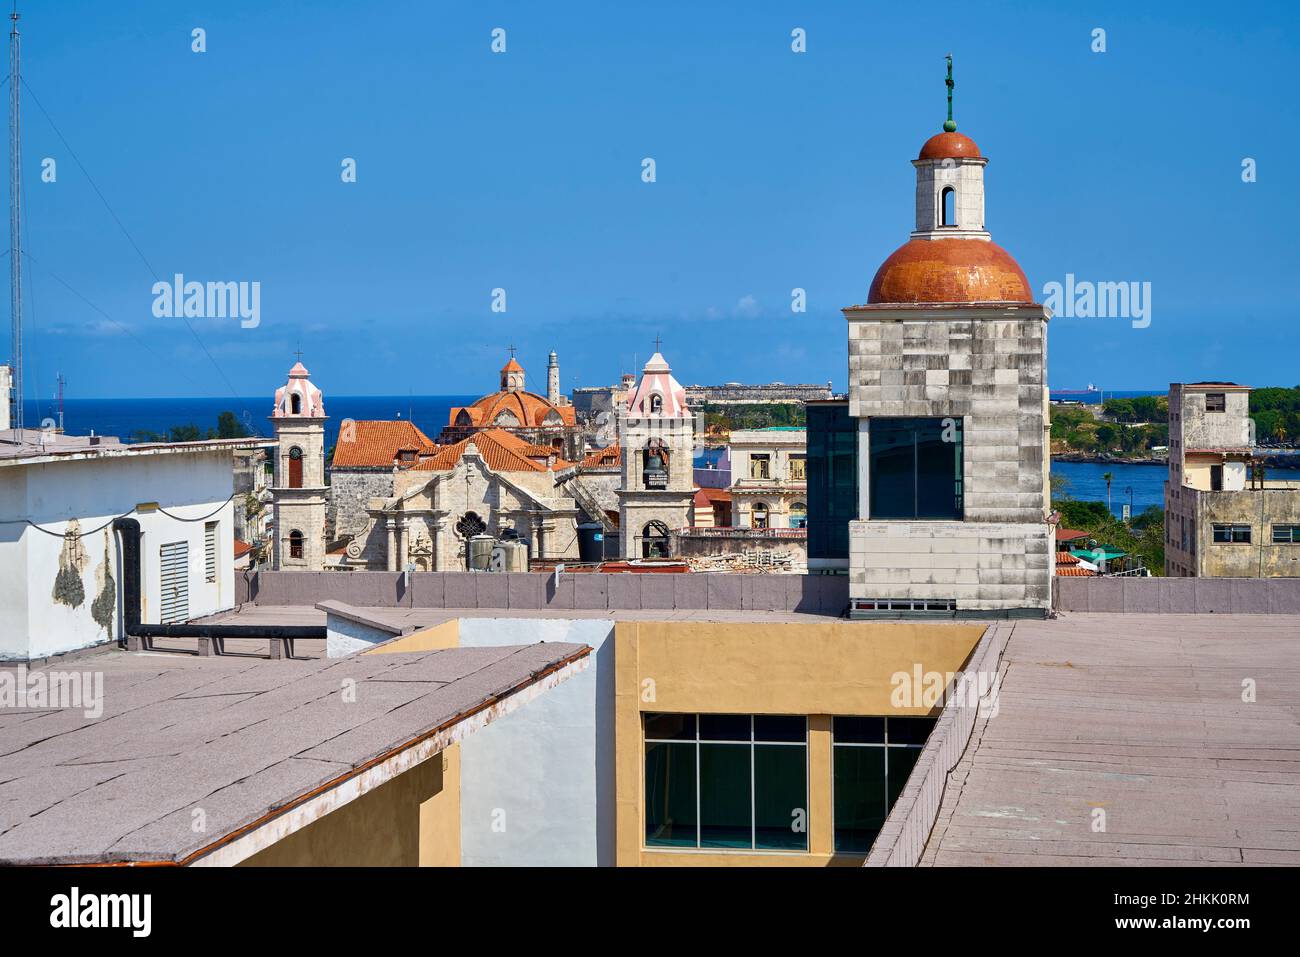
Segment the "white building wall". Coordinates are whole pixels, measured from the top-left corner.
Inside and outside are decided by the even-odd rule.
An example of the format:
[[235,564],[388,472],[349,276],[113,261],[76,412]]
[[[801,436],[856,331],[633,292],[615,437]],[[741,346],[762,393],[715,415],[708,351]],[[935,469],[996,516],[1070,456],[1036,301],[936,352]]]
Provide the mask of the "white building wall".
[[[0,660],[37,658],[87,647],[120,637],[122,576],[119,546],[111,527],[112,520],[127,513],[141,524],[142,621],[157,622],[161,606],[159,550],[164,543],[188,542],[190,618],[234,607],[232,468],[229,450],[208,452],[121,455],[0,468],[0,518],[26,518],[58,534],[48,535],[27,525],[0,525]],[[56,600],[55,585],[65,547],[64,533],[72,519],[79,522],[81,551],[76,569],[83,595],[79,604]],[[216,582],[205,582],[205,520],[199,520],[213,512],[206,521],[217,521]],[[91,609],[111,576],[113,598],[108,627],[96,620]],[[156,511],[136,512],[137,504],[156,502],[177,518]]]
[[615,861],[614,802],[614,623],[609,620],[565,620],[462,618],[459,623],[460,647],[483,647],[551,641],[584,643],[594,648],[589,668],[535,700],[466,738],[461,745],[461,862],[463,866],[612,866]]

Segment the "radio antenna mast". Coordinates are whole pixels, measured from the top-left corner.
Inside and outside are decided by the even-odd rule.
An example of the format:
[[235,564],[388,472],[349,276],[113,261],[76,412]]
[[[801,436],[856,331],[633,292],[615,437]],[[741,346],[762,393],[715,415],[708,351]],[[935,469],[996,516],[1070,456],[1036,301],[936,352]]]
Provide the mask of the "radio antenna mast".
[[20,110],[20,38],[18,28],[17,0],[11,15],[12,27],[10,37],[11,67],[10,80],[10,190],[11,208],[10,227],[12,359],[13,365],[12,427],[21,430],[24,426],[24,380],[23,376],[21,266],[21,163]]

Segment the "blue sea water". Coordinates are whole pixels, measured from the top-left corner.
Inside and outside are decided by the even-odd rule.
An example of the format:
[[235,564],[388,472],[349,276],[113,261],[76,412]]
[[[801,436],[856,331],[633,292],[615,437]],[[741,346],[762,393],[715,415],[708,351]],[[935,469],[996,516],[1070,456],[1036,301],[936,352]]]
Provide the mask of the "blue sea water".
[[1063,400],[1070,400],[1092,405],[1100,405],[1104,400],[1156,396],[1166,396],[1168,390],[1120,390],[1102,389],[1096,392],[1084,394],[1075,394],[1062,390],[1051,390],[1051,397],[1052,401]]
[[[268,436],[273,432],[268,417],[272,410],[272,397],[262,396],[254,398],[86,399],[66,399],[64,413],[64,428],[67,433],[77,435],[91,434],[116,436],[129,442],[134,434],[144,431],[165,434],[171,427],[192,424],[204,431],[216,428],[219,414],[230,410],[254,434]],[[480,396],[438,395],[431,396],[326,396],[326,449],[331,448],[336,438],[342,420],[410,419],[434,440],[447,423],[449,410],[476,400]],[[47,401],[42,403],[38,413],[28,402],[28,425],[39,425],[38,417],[57,417],[56,407]]]
[[1058,494],[1082,501],[1107,501],[1106,481],[1101,477],[1108,472],[1113,476],[1110,494],[1112,512],[1117,516],[1122,515],[1122,506],[1132,503],[1132,513],[1136,515],[1151,505],[1163,506],[1164,495],[1163,487],[1168,475],[1167,467],[1162,465],[1101,464],[1082,462],[1053,462],[1051,466],[1052,475],[1064,477],[1067,484]]

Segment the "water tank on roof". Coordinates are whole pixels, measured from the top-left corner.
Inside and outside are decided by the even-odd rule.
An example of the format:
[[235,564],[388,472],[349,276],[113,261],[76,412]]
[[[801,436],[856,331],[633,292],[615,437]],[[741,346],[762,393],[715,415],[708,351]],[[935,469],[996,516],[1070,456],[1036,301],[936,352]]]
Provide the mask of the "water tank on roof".
[[467,547],[467,561],[469,570],[476,571],[490,571],[492,553],[495,541],[490,535],[477,535],[470,538]]

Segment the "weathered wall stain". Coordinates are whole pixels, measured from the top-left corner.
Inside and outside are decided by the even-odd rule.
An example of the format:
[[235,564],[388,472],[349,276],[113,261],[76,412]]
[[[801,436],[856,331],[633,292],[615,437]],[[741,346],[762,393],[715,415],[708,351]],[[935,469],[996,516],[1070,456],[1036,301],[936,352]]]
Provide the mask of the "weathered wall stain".
[[109,559],[112,552],[112,545],[108,530],[105,528],[103,559],[96,570],[96,596],[91,606],[91,614],[94,621],[104,628],[108,639],[112,640],[115,615],[116,584],[109,568]]
[[81,577],[86,565],[86,553],[81,541],[79,520],[71,519],[65,531],[64,541],[59,558],[59,569],[55,579],[52,596],[54,601],[76,608],[80,607],[85,601],[85,589]]

